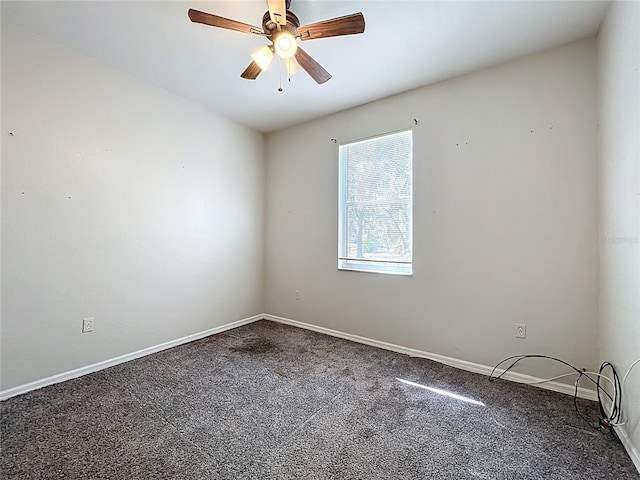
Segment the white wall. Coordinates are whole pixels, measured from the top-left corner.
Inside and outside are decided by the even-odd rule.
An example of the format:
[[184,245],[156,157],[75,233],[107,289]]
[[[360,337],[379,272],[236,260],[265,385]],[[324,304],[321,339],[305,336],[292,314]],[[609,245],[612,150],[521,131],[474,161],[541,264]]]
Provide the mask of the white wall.
[[[600,232],[601,289],[600,302],[600,358],[611,362],[621,375],[640,357],[640,247],[638,239],[640,234],[640,92],[640,34],[640,2],[613,2],[598,37],[599,71],[600,158],[601,191],[600,212],[601,217]],[[640,461],[640,366],[638,364],[628,378],[622,402],[624,412],[630,420],[623,433],[630,437],[636,451],[636,463]]]
[[[269,135],[267,141],[266,309],[271,314],[421,350],[488,365],[515,353],[540,353],[560,357],[580,367],[598,368],[598,185],[596,111],[596,42],[591,38],[476,73],[412,91]],[[337,271],[337,168],[339,143],[413,126],[414,117],[420,121],[414,129],[414,276],[404,277]],[[519,371],[543,377],[558,371],[550,362],[529,361]],[[515,322],[527,323],[527,340],[515,339]],[[300,289],[300,300],[295,300],[295,289]]]
[[[228,323],[263,312],[263,137],[259,133],[212,114],[195,105],[3,23],[2,36],[2,390]],[[95,316],[95,332],[81,334],[81,318]]]

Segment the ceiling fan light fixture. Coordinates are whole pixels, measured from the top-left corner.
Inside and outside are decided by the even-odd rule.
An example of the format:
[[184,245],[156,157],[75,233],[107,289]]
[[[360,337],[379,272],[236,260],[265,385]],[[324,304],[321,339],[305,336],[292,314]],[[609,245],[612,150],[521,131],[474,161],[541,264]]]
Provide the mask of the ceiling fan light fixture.
[[266,46],[254,52],[251,56],[252,60],[256,62],[262,71],[266,71],[269,65],[273,58],[273,53],[270,46]]
[[297,50],[297,44],[296,39],[292,33],[288,31],[284,30],[279,32],[275,39],[274,43],[276,51],[280,57],[286,59],[290,58],[294,56]]

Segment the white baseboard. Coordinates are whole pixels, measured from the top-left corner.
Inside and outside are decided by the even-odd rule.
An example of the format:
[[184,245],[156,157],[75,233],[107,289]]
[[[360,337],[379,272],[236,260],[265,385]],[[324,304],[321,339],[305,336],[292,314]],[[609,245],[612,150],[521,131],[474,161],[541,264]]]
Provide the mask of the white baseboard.
[[617,435],[633,462],[635,466],[640,474],[640,452],[634,444],[627,431],[624,427],[613,427]]
[[0,400],[4,400],[27,392],[75,378],[132,360],[200,339],[215,334],[254,322],[263,319],[264,315],[253,316],[180,338],[110,359],[62,373],[5,390],[0,391]]
[[[613,429],[628,453],[639,473],[640,473],[640,451],[633,442],[625,426],[614,426]],[[612,411],[612,401],[605,396],[603,396],[602,400],[605,411],[606,414]],[[623,403],[624,405],[624,398]]]
[[[457,368],[476,373],[487,375],[491,373],[493,367],[406,347],[322,327],[282,317],[266,314],[260,314],[194,334],[90,365],[1,391],[0,400],[2,400],[50,385],[75,378],[170,348],[190,342],[218,333],[263,319],[290,325],[344,339],[416,357],[425,358]],[[535,386],[571,395],[574,395],[574,386],[557,382],[548,382]],[[523,383],[539,382],[539,378],[515,372],[508,372],[502,378],[508,380]],[[598,401],[595,391],[580,387],[578,391],[578,397]],[[503,370],[495,370],[499,374]]]
[[[493,367],[432,353],[393,344],[356,335],[346,333],[286,318],[264,313],[263,318],[267,320],[290,325],[344,339],[416,357],[425,358],[457,368],[471,372],[483,374],[488,376],[492,371]],[[553,381],[535,385],[541,388],[567,394],[573,396],[575,391],[574,386]],[[540,381],[540,378],[515,372],[508,372],[501,378],[520,383],[530,383]],[[597,395],[595,391],[582,387],[578,387],[578,397],[590,400],[597,401]],[[494,372],[499,375],[503,370],[498,369]]]

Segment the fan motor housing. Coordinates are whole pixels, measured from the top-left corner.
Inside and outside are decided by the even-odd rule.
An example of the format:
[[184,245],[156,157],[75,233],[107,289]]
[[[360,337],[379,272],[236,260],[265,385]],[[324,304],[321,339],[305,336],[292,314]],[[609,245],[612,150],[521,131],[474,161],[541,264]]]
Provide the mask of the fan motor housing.
[[[294,13],[288,10],[287,9],[286,16],[286,25],[281,27],[291,32],[294,36],[297,35],[297,29],[300,25],[300,21]],[[264,13],[262,25],[264,33],[270,38],[274,33],[278,31],[278,26],[275,22],[271,21],[269,11]]]

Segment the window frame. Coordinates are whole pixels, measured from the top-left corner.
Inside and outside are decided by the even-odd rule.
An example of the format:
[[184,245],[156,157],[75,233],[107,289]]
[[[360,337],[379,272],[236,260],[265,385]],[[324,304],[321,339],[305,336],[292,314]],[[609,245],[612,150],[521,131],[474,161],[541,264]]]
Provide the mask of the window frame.
[[[407,276],[413,275],[413,188],[413,152],[414,146],[413,129],[403,129],[339,144],[338,158],[338,271],[350,271]],[[348,239],[347,215],[346,211],[349,206],[347,199],[347,151],[346,147],[363,142],[373,141],[396,135],[409,133],[410,146],[409,150],[410,176],[410,185],[408,203],[410,210],[408,233],[409,255],[409,261],[395,261],[380,259],[365,259],[351,258],[347,255],[349,238]],[[390,199],[386,199],[379,204],[383,204]],[[398,199],[401,203],[407,200]]]

